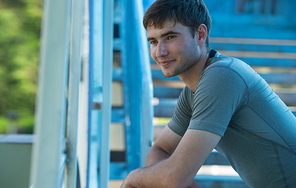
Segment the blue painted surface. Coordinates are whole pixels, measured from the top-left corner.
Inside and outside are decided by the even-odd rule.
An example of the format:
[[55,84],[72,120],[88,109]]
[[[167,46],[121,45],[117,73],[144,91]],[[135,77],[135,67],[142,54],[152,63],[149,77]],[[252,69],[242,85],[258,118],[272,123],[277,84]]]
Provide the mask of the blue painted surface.
[[103,52],[103,56],[102,60],[103,64],[103,74],[102,78],[103,82],[103,89],[102,114],[102,118],[99,126],[101,130],[100,134],[101,140],[100,138],[99,155],[99,187],[102,188],[109,187],[110,171],[110,136],[111,118],[111,114],[112,82],[113,57],[113,16],[114,0],[107,0],[109,1],[104,1],[102,9],[103,11],[103,49],[102,47]]
[[91,1],[89,3],[89,10],[90,20],[89,24],[90,28],[90,43],[89,52],[90,52],[89,65],[89,134],[88,138],[89,140],[88,146],[89,146],[87,187],[109,187],[110,155],[110,142],[111,110],[112,79],[113,41],[113,0],[103,1]]
[[112,120],[110,121],[114,122],[119,123],[125,123],[125,110],[122,108],[112,108],[112,116],[111,114]]
[[248,44],[240,43],[236,44],[230,43],[219,43],[211,41],[211,38],[210,40],[210,44],[211,48],[216,49],[217,51],[221,50],[232,51],[239,51],[258,52],[267,52],[286,53],[295,53],[296,51],[296,40],[294,45],[283,45],[279,43],[279,44],[274,45],[268,44],[264,45],[258,44]]
[[119,108],[113,108],[112,113],[113,114],[112,121],[121,122],[124,120],[126,137],[126,161],[123,163],[111,163],[111,179],[123,178],[130,171],[136,168],[143,166],[146,155],[152,143],[152,124],[153,112],[152,99],[153,95],[152,90],[152,78],[150,68],[148,49],[145,31],[142,25],[143,9],[143,4],[142,0],[123,0],[121,6],[121,28],[120,32],[121,48],[121,60],[122,68],[118,68],[113,71],[114,80],[122,81],[123,85],[124,105],[123,109]]
[[92,98],[93,78],[93,69],[91,68],[93,63],[93,53],[94,53],[92,49],[93,49],[93,23],[92,25],[94,15],[93,6],[93,1],[91,0],[89,0],[89,44],[89,49],[90,47],[89,54],[89,88],[88,107],[88,142],[87,146],[88,146],[87,152],[88,150],[87,158],[88,158],[87,162],[86,181],[86,186],[87,188],[89,187],[90,171],[90,167],[91,163],[90,159],[91,151],[91,140],[92,114]]

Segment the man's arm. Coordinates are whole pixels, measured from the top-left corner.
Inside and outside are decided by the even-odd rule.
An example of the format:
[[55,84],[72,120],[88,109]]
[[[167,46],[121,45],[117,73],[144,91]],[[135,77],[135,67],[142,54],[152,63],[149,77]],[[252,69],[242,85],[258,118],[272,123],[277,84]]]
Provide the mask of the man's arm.
[[[154,161],[154,159],[149,162],[150,158],[146,163],[153,164],[154,162],[154,165],[148,167],[136,169],[129,174],[123,183],[122,188],[129,188],[133,187],[142,188],[158,187],[159,188],[163,187],[168,188],[168,187],[172,188],[176,187],[180,188],[184,188],[189,187],[192,183],[195,176],[197,172],[213,149],[217,144],[221,138],[221,136],[210,132],[199,130],[192,129],[188,129],[183,137],[180,141],[175,150],[174,149],[164,150],[168,155],[167,156],[163,155],[158,158],[160,162]],[[157,156],[158,150],[152,151],[148,154]],[[173,144],[166,142],[169,147],[164,148],[171,148],[176,142]],[[162,135],[158,138],[162,139]],[[170,153],[172,153],[170,157],[169,156]],[[168,130],[163,130],[165,131],[170,131]]]
[[170,128],[166,125],[161,132],[150,149],[146,158],[145,165],[145,167],[147,167],[155,164],[161,161],[170,157],[176,148],[180,141],[182,137],[173,132]]

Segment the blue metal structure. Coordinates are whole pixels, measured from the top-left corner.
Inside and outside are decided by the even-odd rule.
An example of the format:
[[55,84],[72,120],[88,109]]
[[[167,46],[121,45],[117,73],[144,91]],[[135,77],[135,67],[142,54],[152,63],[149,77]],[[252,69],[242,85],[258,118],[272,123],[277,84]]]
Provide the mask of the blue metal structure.
[[[31,185],[35,187],[59,187],[63,184],[67,187],[75,187],[77,175],[77,159],[76,155],[77,135],[77,126],[80,72],[81,72],[81,57],[82,1],[70,0],[61,4],[56,1],[44,1],[44,13],[42,43],[40,54],[39,85],[36,115],[37,119],[35,127],[36,142],[35,142],[32,162]],[[152,81],[148,51],[145,34],[141,21],[143,14],[143,4],[141,0],[121,2],[127,10],[124,15],[123,27],[131,27],[131,31],[122,30],[123,42],[123,68],[116,71],[121,73],[118,77],[124,84],[124,93],[125,101],[124,108],[117,110],[113,114],[113,119],[119,120],[125,124],[127,148],[126,156],[127,161],[120,164],[113,164],[111,170],[113,175],[114,170],[120,170],[121,176],[115,176],[121,179],[130,171],[143,165],[147,153],[152,143],[152,120],[153,116],[152,95]],[[111,114],[112,57],[113,43],[113,1],[95,1],[89,0],[89,62],[88,121],[88,126],[87,130],[88,140],[85,145],[88,149],[86,172],[80,172],[80,177],[86,179],[86,187],[108,187],[110,166],[110,151],[109,147]],[[121,112],[120,116],[114,116],[117,111]],[[57,29],[63,31],[58,33]],[[130,44],[131,40],[136,42]],[[132,7],[127,6],[130,3]],[[62,175],[66,172],[65,177]]]
[[152,81],[150,63],[145,31],[144,27],[142,25],[142,18],[144,14],[143,9],[143,4],[142,0],[124,0],[120,2],[121,10],[121,19],[119,24],[122,29],[120,30],[121,50],[121,59],[122,67],[118,68],[113,71],[114,76],[114,80],[121,81],[123,85],[124,104],[123,108],[113,109],[112,120],[114,122],[121,122],[125,124],[126,140],[126,161],[116,162],[111,162],[111,179],[122,179],[132,170],[144,165],[145,158],[152,143],[152,130],[153,110],[152,99],[153,95],[152,90]]
[[111,111],[112,62],[113,40],[113,0],[105,1],[97,1],[89,0],[90,25],[89,23],[90,29],[89,74],[89,119],[89,160],[87,182],[88,182],[87,187],[108,187],[109,179],[110,150],[109,147],[110,133]]

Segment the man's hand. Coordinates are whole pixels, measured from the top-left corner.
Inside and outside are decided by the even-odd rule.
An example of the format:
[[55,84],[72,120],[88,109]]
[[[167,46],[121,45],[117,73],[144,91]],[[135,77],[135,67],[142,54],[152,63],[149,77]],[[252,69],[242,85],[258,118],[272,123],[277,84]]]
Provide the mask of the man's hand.
[[[128,175],[124,180],[120,188],[137,188],[135,187],[130,184],[130,180],[134,179],[133,178],[133,175],[134,171],[137,171],[137,169],[133,171],[128,174]],[[191,185],[188,187],[186,188],[200,188],[200,187],[194,180]],[[143,188],[141,187],[136,187],[139,188]]]
[[[120,188],[134,188],[136,187],[132,187],[126,184],[125,181],[124,179],[124,181]],[[190,188],[200,188],[200,186],[195,182],[193,182],[191,186],[187,187]]]
[[129,177],[130,173],[124,180],[120,188],[136,188],[130,185],[129,184],[129,180],[127,180],[131,177]]
[[200,187],[194,180],[193,183],[187,188],[200,188]]
[[[128,185],[128,179],[127,181],[128,176],[123,182],[120,188],[135,188],[135,187]],[[200,187],[194,180],[193,183],[187,188],[200,188]]]
[[140,168],[136,169],[132,171],[127,175],[122,184],[120,188],[139,188],[143,187],[141,183],[140,184],[138,179],[137,176],[138,175],[142,173],[140,172],[142,169],[143,168]]
[[126,179],[125,179],[122,184],[120,188],[135,188],[130,186],[126,183]]

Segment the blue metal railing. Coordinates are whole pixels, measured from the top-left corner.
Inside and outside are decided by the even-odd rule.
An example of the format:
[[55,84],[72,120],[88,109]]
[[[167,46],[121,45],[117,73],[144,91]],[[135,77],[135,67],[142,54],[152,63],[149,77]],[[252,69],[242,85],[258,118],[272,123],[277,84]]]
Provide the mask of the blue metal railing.
[[89,78],[89,133],[88,138],[89,146],[87,187],[109,187],[110,153],[109,143],[110,137],[111,115],[112,78],[113,42],[113,0],[103,1],[99,1],[89,0],[89,6],[90,20],[89,24],[90,28],[90,40]]
[[[124,118],[126,137],[126,161],[121,163],[111,163],[111,179],[122,179],[126,176],[128,172],[136,168],[143,166],[147,154],[152,142],[152,135],[153,107],[152,103],[153,93],[152,81],[149,55],[145,29],[142,25],[142,20],[144,13],[142,0],[123,0],[121,3],[122,16],[121,14],[121,28],[120,32],[121,40],[121,57],[122,69],[115,72],[117,80],[122,80],[124,97]],[[114,109],[113,112],[114,115],[119,114]],[[123,119],[119,117],[115,118],[111,119]]]
[[143,7],[143,3],[141,0],[133,1],[134,3],[135,17],[136,19],[135,30],[138,31],[136,37],[137,45],[139,49],[138,52],[138,58],[141,65],[141,74],[142,78],[141,89],[141,98],[142,96],[141,105],[141,109],[140,113],[141,115],[141,119],[140,126],[142,130],[141,131],[141,160],[140,162],[141,166],[144,166],[145,161],[148,151],[151,147],[153,136],[153,115],[154,117],[152,100],[153,98],[153,86],[152,81],[150,61],[147,43],[147,39],[146,32],[143,26],[142,22],[142,18],[144,14]]

